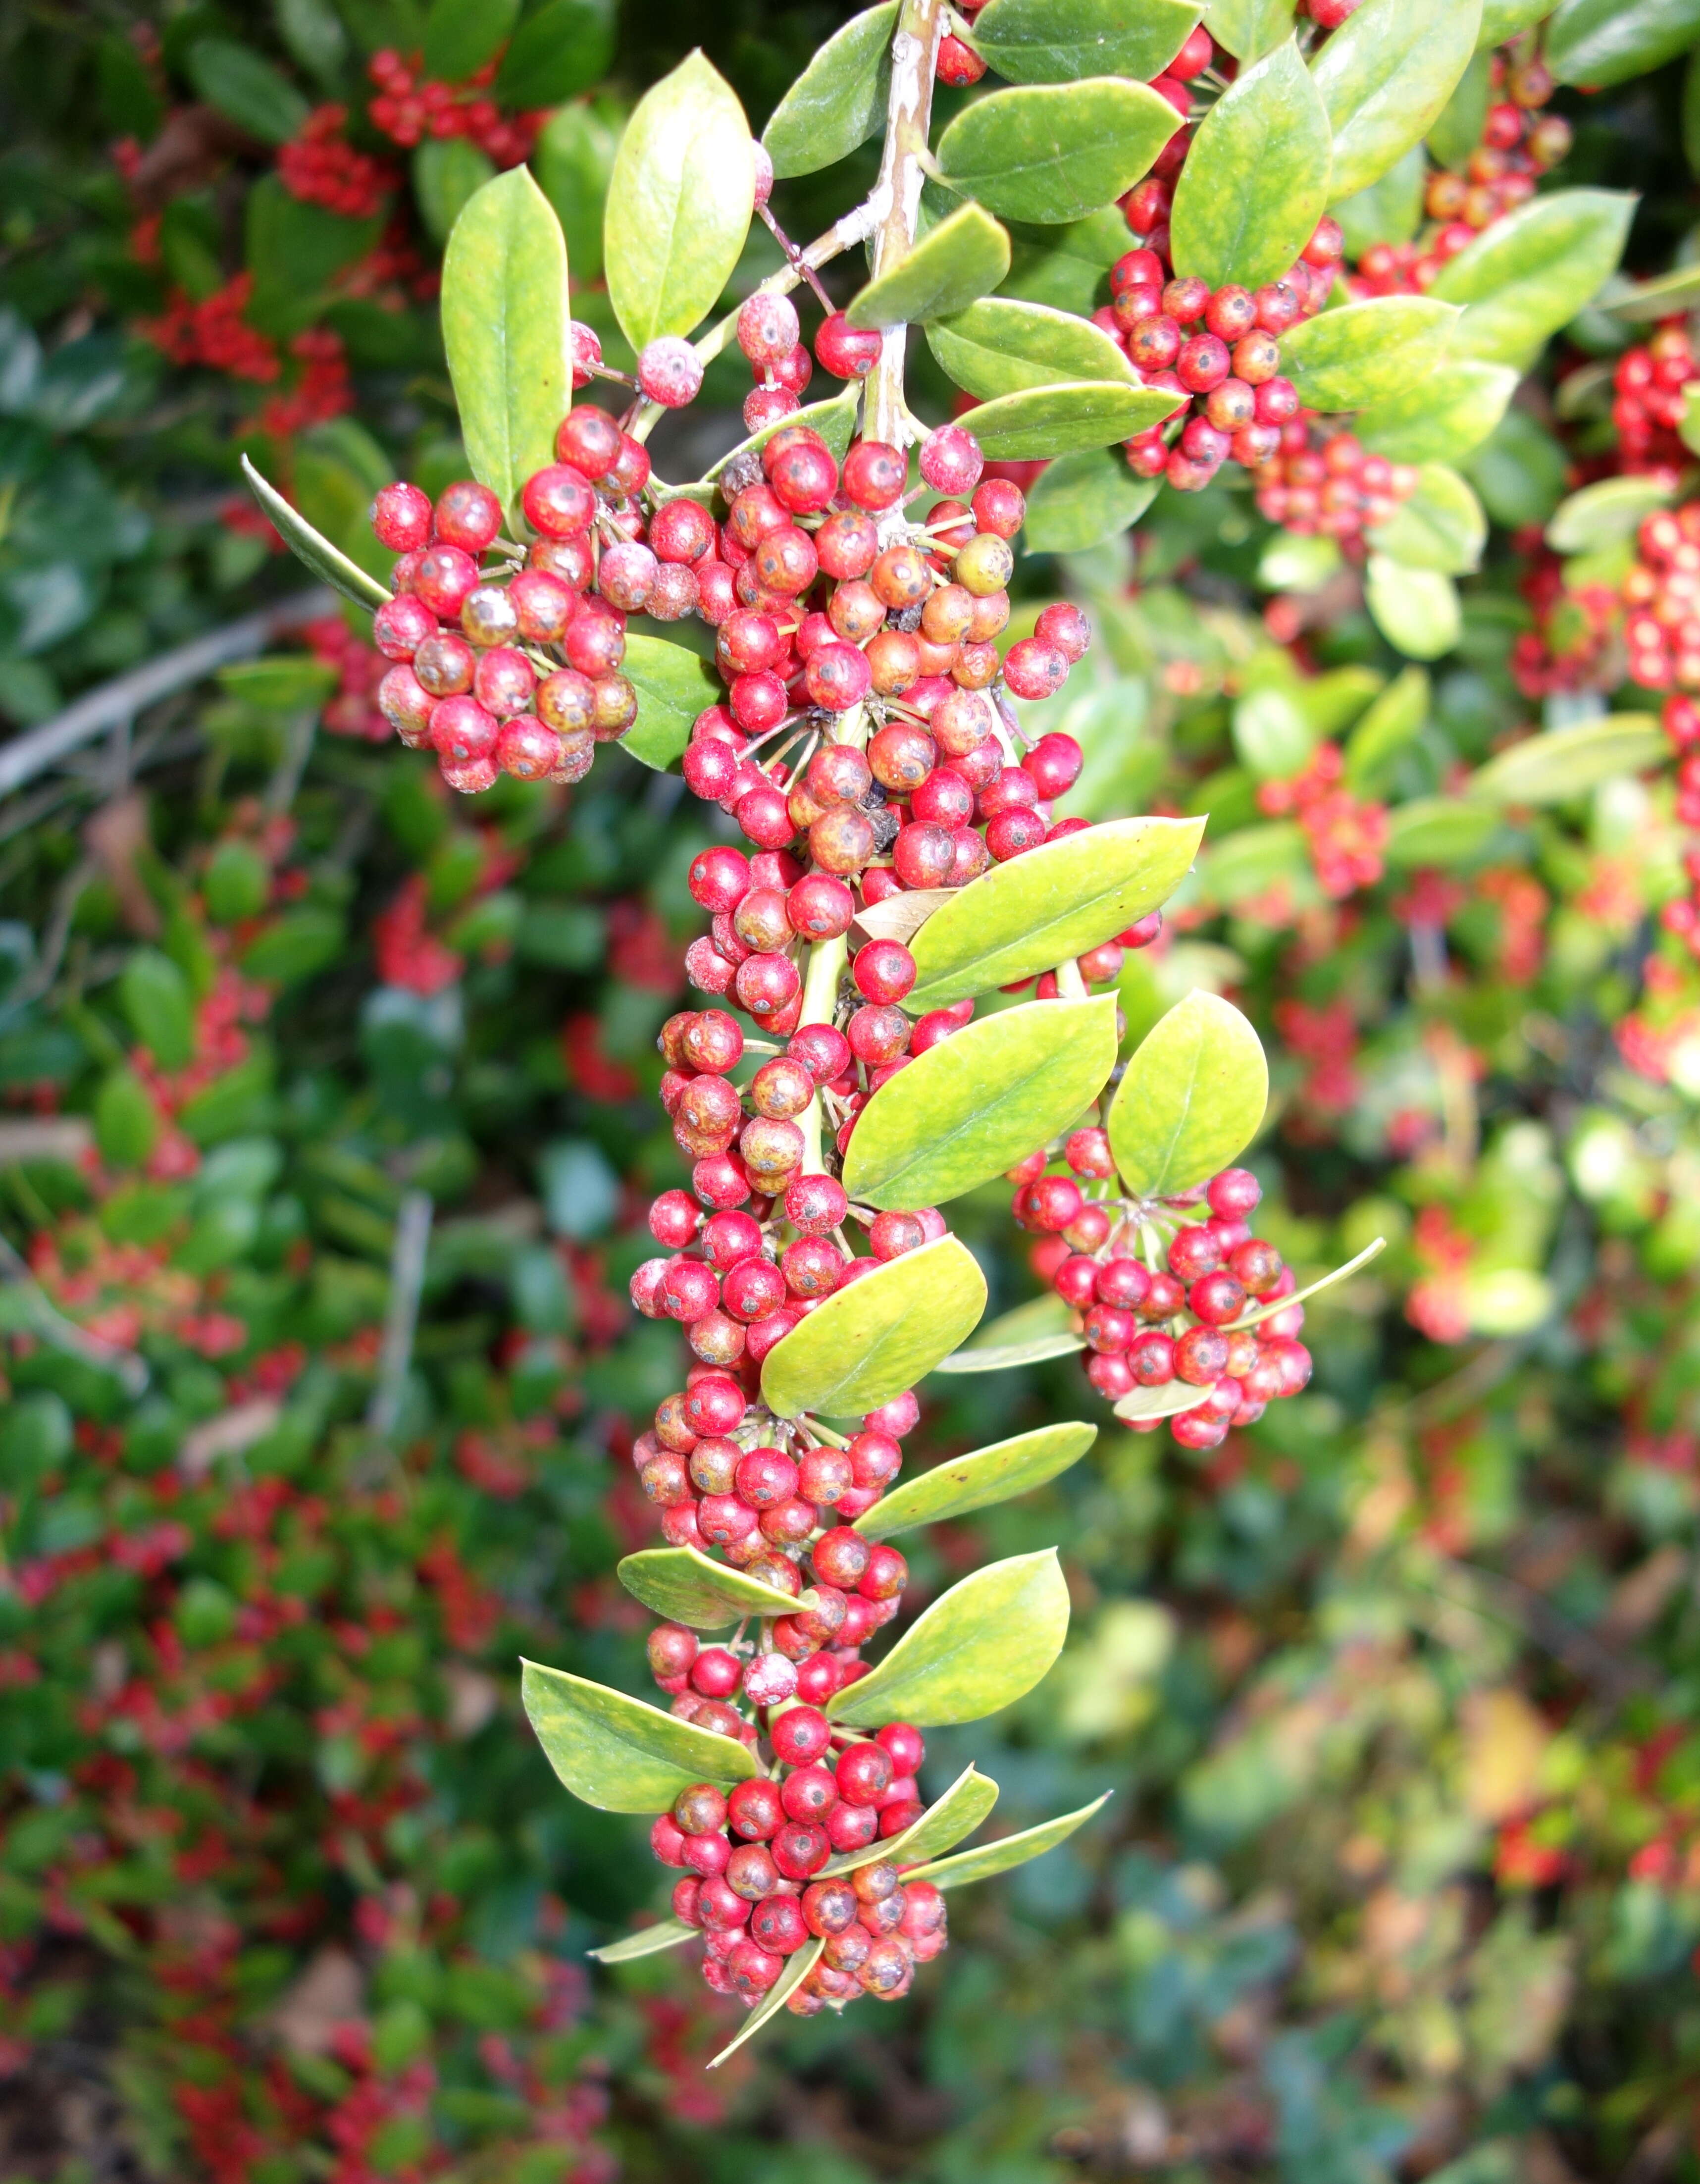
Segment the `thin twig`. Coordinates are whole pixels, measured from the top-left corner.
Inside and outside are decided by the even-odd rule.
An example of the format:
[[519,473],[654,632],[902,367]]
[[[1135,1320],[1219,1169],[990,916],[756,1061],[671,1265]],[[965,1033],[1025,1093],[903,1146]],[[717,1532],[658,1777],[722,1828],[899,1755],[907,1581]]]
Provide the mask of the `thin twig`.
[[377,1379],[366,1421],[374,1435],[387,1441],[393,1434],[399,1422],[416,1330],[434,1206],[428,1193],[415,1188],[404,1194],[398,1212],[391,1259],[389,1294]]

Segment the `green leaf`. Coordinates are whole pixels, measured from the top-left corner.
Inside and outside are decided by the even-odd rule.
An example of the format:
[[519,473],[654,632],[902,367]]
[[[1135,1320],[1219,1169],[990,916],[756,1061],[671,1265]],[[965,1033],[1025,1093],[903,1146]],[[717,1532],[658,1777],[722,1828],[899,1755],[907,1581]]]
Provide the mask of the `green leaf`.
[[1493,521],[1508,527],[1544,525],[1562,499],[1569,480],[1569,456],[1565,447],[1525,411],[1512,406],[1488,437],[1466,460],[1466,471]]
[[895,1212],[943,1205],[1002,1173],[1073,1123],[1101,1093],[1117,1061],[1116,1001],[1108,994],[1093,1000],[1035,1001],[995,1013],[967,1027],[922,1055],[874,1094],[857,1120],[844,1159],[842,1184],[852,1201]]
[[889,84],[891,42],[898,15],[897,0],[886,1],[853,17],[827,41],[781,100],[766,125],[761,140],[772,161],[776,176],[782,179],[815,171],[847,156],[880,130],[884,121]]
[[1068,84],[1028,86],[994,92],[967,105],[945,129],[937,147],[937,163],[949,186],[1010,218],[1051,226],[1073,221],[1114,202],[1145,175],[1179,125],[1174,109],[1148,85],[1103,75]]
[[301,331],[320,314],[336,276],[370,251],[382,231],[382,219],[350,220],[293,197],[275,174],[261,177],[248,192],[244,217],[244,261],[254,283],[247,314],[255,327],[284,339]]
[[982,400],[1064,382],[1106,381],[1133,386],[1140,383],[1123,350],[1102,329],[1073,314],[1010,298],[994,297],[973,303],[966,310],[927,326],[927,340],[939,364],[956,384]]
[[1296,0],[1208,0],[1205,20],[1213,39],[1244,64],[1257,61],[1292,36]]
[[219,671],[217,680],[226,694],[263,710],[287,712],[322,706],[340,680],[337,668],[308,654],[276,655],[232,664]]
[[818,1877],[829,1878],[876,1862],[912,1863],[940,1856],[973,1831],[994,1809],[999,1796],[999,1785],[977,1772],[972,1763],[911,1826],[895,1837],[877,1840],[861,1850],[830,1857]]
[[1065,1423],[1042,1427],[938,1465],[895,1489],[860,1518],[854,1528],[870,1540],[889,1539],[924,1524],[954,1519],[1028,1491],[1056,1478],[1079,1461],[1096,1438],[1097,1428],[1084,1423]]
[[1684,74],[1680,114],[1680,133],[1685,158],[1692,175],[1700,176],[1700,50],[1691,56]]
[[1407,870],[1429,866],[1449,866],[1473,862],[1499,828],[1497,812],[1484,804],[1473,804],[1455,797],[1436,796],[1416,799],[1394,808],[1390,815],[1387,863],[1395,869]]
[[1210,1393],[1210,1389],[1173,1381],[1154,1387],[1136,1387],[1113,1406],[1115,1415],[1125,1424],[1177,1416],[1198,1407]]
[[620,326],[635,351],[660,335],[688,335],[714,307],[742,254],[754,209],[755,151],[737,94],[698,50],[645,93],[632,114],[616,158],[604,226],[608,291]]
[[1240,1011],[1216,994],[1196,989],[1168,1011],[1134,1051],[1110,1109],[1107,1124],[1112,1152],[1128,1190],[1138,1196],[1172,1196],[1204,1181],[1228,1166],[1251,1139],[1263,1120],[1268,1098],[1268,1067],[1256,1033]]
[[1505,44],[1520,32],[1540,21],[1548,14],[1548,0],[1484,0],[1479,47],[1486,48]]
[[1128,530],[1155,499],[1159,481],[1135,477],[1123,460],[1105,449],[1079,450],[1050,461],[1028,492],[1023,538],[1028,553],[1083,553]]
[[1101,448],[1126,439],[1160,422],[1186,399],[1157,389],[1096,381],[1034,387],[982,404],[968,414],[971,426],[987,457],[995,460],[1030,460]]
[[1200,17],[1201,9],[1190,0],[989,0],[973,21],[973,42],[995,73],[1011,84],[1041,84],[1112,75],[1150,81],[1172,61]]
[[134,952],[125,963],[119,981],[119,999],[136,1040],[148,1050],[157,1065],[164,1071],[180,1070],[192,1059],[194,1050],[194,1003],[187,978],[176,962],[157,950],[143,948]]
[[1291,328],[1281,339],[1281,365],[1307,406],[1328,412],[1357,410],[1421,387],[1431,378],[1444,355],[1450,334],[1461,315],[1457,308],[1422,296],[1373,298],[1326,311]]
[[1671,316],[1686,307],[1692,308],[1697,297],[1700,297],[1700,265],[1691,264],[1647,281],[1624,284],[1600,300],[1600,307],[1612,316],[1634,322],[1654,320]]
[[862,1415],[911,1387],[972,1332],[984,1312],[987,1293],[984,1278],[970,1252],[949,1234],[893,1262],[834,1293],[769,1352],[761,1368],[761,1396],[775,1415],[788,1418],[806,1410],[840,1418]]
[[1034,1828],[951,1858],[916,1869],[904,1875],[905,1880],[926,1880],[942,1890],[967,1885],[1011,1870],[1058,1846],[1096,1814],[1112,1793],[1107,1791],[1089,1805]]
[[1012,233],[1012,269],[1001,288],[1006,296],[1089,316],[1095,306],[1105,274],[1126,251],[1129,231],[1118,207],[1112,207],[1061,227],[1018,226]]
[[184,66],[198,96],[249,135],[271,144],[281,144],[297,136],[309,117],[308,102],[280,70],[248,47],[224,38],[207,37],[198,40],[188,50]]
[[522,1659],[522,1699],[528,1719],[557,1777],[576,1797],[602,1810],[651,1814],[666,1810],[683,1789],[702,1781],[727,1784],[755,1777],[761,1769],[748,1747],[736,1740],[705,1730],[614,1690],[554,1669]]
[[1373,185],[1332,204],[1331,214],[1341,228],[1347,260],[1356,262],[1375,242],[1398,244],[1413,240],[1422,222],[1428,164],[1421,147],[1413,147]]
[[794,1613],[799,1602],[793,1596],[688,1546],[645,1550],[623,1557],[616,1572],[626,1590],[655,1613],[694,1629],[714,1630],[750,1616],[772,1618]]
[[293,59],[333,93],[340,86],[343,69],[348,54],[348,36],[329,0],[276,0],[274,13],[280,37]]
[[712,2070],[721,2065],[785,2007],[791,1994],[804,1983],[818,1964],[825,1947],[824,1939],[815,1939],[790,1956],[783,1971],[763,2000],[750,2011],[739,2033],[704,2067]]
[[1453,355],[1527,368],[1548,338],[1591,300],[1619,262],[1636,199],[1628,193],[1574,188],[1537,197],[1491,227],[1441,269],[1430,295],[1467,306],[1452,343]]
[[1486,439],[1504,415],[1519,382],[1519,373],[1510,366],[1480,362],[1449,360],[1439,364],[1421,383],[1361,410],[1353,428],[1364,448],[1398,462],[1458,461]]
[[1502,750],[1470,777],[1465,789],[1469,797],[1501,807],[1548,805],[1569,801],[1589,793],[1606,780],[1643,772],[1669,759],[1669,742],[1656,716],[1625,714],[1607,716],[1532,736]]
[[1462,610],[1456,586],[1450,577],[1438,571],[1414,569],[1382,554],[1370,555],[1365,582],[1366,604],[1378,628],[1393,647],[1409,658],[1423,660],[1438,659],[1455,648],[1462,632]]
[[1409,666],[1381,692],[1354,727],[1345,746],[1345,775],[1348,785],[1357,795],[1378,795],[1385,790],[1393,761],[1420,733],[1429,716],[1431,683],[1424,670]]
[[1075,1314],[1061,1297],[1047,1293],[982,1324],[970,1341],[934,1368],[940,1373],[966,1373],[1007,1369],[1075,1352],[1084,1347],[1084,1338],[1074,1330]]
[[1544,42],[1545,60],[1559,81],[1592,89],[1608,86],[1650,72],[1700,42],[1700,0],[1559,0],[1547,22]]
[[1172,216],[1172,244],[1176,275],[1206,279],[1213,288],[1232,282],[1255,288],[1278,279],[1295,263],[1327,208],[1331,169],[1331,128],[1318,89],[1290,39],[1241,74],[1201,124],[1177,183]]
[[676,1919],[671,1918],[637,1930],[612,1943],[587,1952],[594,1960],[607,1964],[630,1962],[675,1947],[700,1936],[700,1930]]
[[572,279],[582,288],[601,281],[605,201],[618,139],[605,117],[584,103],[565,104],[549,118],[538,137],[531,162],[535,176],[562,225]]
[[1377,181],[1422,139],[1445,107],[1474,56],[1480,25],[1480,0],[1429,0],[1419,9],[1405,0],[1368,0],[1329,37],[1314,58],[1312,69],[1333,130],[1332,196],[1346,198]]
[[425,229],[439,246],[445,243],[462,211],[481,188],[493,179],[497,170],[493,161],[467,138],[453,137],[442,139],[428,138],[415,149],[412,163],[412,180],[415,197]]
[[1668,505],[1675,499],[1676,487],[1658,476],[1627,476],[1601,480],[1568,496],[1555,510],[1546,528],[1546,543],[1556,553],[1569,555],[1591,551],[1633,538],[1645,518]]
[[1214,845],[1199,864],[1200,884],[1204,900],[1230,905],[1254,900],[1275,885],[1301,891],[1311,867],[1305,833],[1296,821],[1279,821],[1238,829]]
[[635,722],[621,739],[621,748],[647,766],[661,772],[676,763],[688,743],[691,727],[698,715],[717,699],[723,688],[709,662],[682,645],[629,631],[621,670],[638,694],[638,711]]
[[824,1708],[830,1719],[846,1725],[872,1729],[897,1720],[923,1727],[981,1719],[1019,1699],[1045,1676],[1060,1652],[1067,1630],[1070,1599],[1054,1547],[995,1563],[971,1574],[934,1600],[869,1674],[834,1694]]
[[1473,490],[1457,472],[1441,464],[1422,465],[1417,488],[1386,522],[1365,533],[1372,550],[1409,567],[1455,576],[1472,571],[1478,566],[1486,536],[1487,520]]
[[1456,170],[1463,169],[1481,138],[1489,104],[1493,96],[1491,53],[1479,47],[1477,54],[1464,73],[1448,103],[1429,131],[1427,147],[1430,156],[1439,164]]
[[983,875],[952,895],[917,932],[911,944],[918,979],[904,1006],[916,1014],[1027,978],[1108,940],[1166,900],[1190,867],[1204,830],[1203,820],[1143,817],[1106,822],[1041,846]]
[[555,433],[570,406],[571,385],[571,326],[565,240],[553,209],[525,168],[516,168],[483,186],[461,211],[449,241],[443,269],[442,314],[443,338],[468,457],[475,475],[508,507],[528,476],[553,461]]
[[93,1117],[96,1144],[103,1159],[118,1167],[138,1167],[150,1156],[158,1139],[161,1119],[153,1100],[137,1074],[126,1067],[112,1070],[103,1080],[95,1098]]
[[847,305],[845,315],[851,325],[865,330],[924,322],[957,313],[998,286],[1008,270],[1012,257],[1008,233],[978,205],[962,205],[920,239],[905,259],[868,283]]
[[533,109],[555,105],[593,87],[606,75],[613,60],[616,42],[615,11],[610,0],[549,0],[520,25],[504,56],[491,94],[499,103]]
[[428,78],[445,83],[460,83],[493,58],[511,35],[520,15],[521,0],[433,0],[425,23],[422,58],[424,73]]
[[1314,752],[1318,735],[1290,691],[1272,686],[1252,689],[1235,703],[1232,717],[1232,736],[1236,753],[1250,771],[1261,780],[1290,779],[1304,772]]

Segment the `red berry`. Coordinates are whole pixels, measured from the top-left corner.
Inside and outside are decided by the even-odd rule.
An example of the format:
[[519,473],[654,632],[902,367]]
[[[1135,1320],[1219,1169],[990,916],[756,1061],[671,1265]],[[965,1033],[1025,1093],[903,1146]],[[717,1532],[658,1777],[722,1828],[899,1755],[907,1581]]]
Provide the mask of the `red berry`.
[[824,320],[815,337],[815,353],[822,367],[837,377],[846,379],[864,377],[879,359],[883,337],[878,332],[853,328],[842,313],[834,313]]
[[790,1708],[774,1719],[770,1732],[776,1756],[788,1766],[801,1767],[811,1764],[829,1749],[832,1729],[825,1716],[811,1705]]
[[903,494],[907,481],[907,463],[898,450],[882,442],[861,440],[850,446],[843,465],[841,482],[844,493],[855,507],[877,514],[895,505]]

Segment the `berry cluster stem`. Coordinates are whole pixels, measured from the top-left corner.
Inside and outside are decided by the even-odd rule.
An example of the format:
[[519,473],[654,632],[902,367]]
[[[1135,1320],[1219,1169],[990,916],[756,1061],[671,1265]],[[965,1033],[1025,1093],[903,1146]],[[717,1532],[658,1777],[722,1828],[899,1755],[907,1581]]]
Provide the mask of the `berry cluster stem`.
[[[880,215],[874,239],[872,272],[875,279],[894,269],[908,254],[915,242],[928,146],[934,74],[947,12],[944,0],[904,0],[894,38],[887,128],[881,172],[872,200]],[[884,331],[880,358],[868,380],[864,437],[901,447],[911,438],[904,389],[906,329],[900,326]]]

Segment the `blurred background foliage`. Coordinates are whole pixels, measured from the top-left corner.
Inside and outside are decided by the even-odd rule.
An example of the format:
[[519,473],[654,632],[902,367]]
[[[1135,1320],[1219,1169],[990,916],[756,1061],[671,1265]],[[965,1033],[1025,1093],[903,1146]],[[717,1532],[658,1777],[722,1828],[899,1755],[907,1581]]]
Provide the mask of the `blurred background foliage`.
[[[1071,810],[1210,809],[1209,850],[1162,947],[1129,958],[1122,994],[1133,1039],[1191,985],[1229,991],[1260,1022],[1276,1067],[1260,1222],[1306,1277],[1386,1234],[1390,1252],[1313,1308],[1313,1386],[1204,1458],[1118,1429],[1070,1363],[930,1389],[927,1447],[955,1451],[1066,1410],[1106,1428],[1077,1472],[917,1553],[920,1596],[984,1556],[1063,1540],[1075,1632],[1051,1682],[971,1746],[1015,1826],[1116,1786],[1101,1824],[964,1908],[956,1947],[889,2014],[795,2025],[708,2081],[722,2008],[664,1958],[590,1981],[582,1953],[659,1894],[638,1830],[560,1793],[518,1715],[519,1652],[640,1689],[642,1619],[611,1568],[649,1528],[627,1458],[635,1426],[679,1376],[674,1340],[625,1306],[649,1195],[682,1178],[653,1093],[694,915],[683,879],[705,820],[615,752],[571,794],[509,783],[465,805],[382,732],[367,648],[309,601],[304,642],[189,684],[0,805],[0,2177],[551,2184],[683,2176],[716,2184],[1059,2184],[1063,2178],[1521,2184],[1698,2176],[1700,1307],[1696,973],[1656,914],[1685,889],[1669,784],[1619,774],[1513,806],[1458,802],[1459,783],[1543,710],[1512,672],[1551,508],[1610,459],[1599,405],[1552,404],[1549,372],[1472,465],[1497,526],[1454,651],[1423,671],[1386,649],[1349,577],[1322,585],[1236,493],[1163,498],[1132,540],[1022,566],[1028,602],[1065,588],[1090,605],[1101,640],[1057,714],[1090,753]],[[460,474],[431,295],[442,234],[490,164],[528,153],[567,226],[582,315],[599,325],[598,205],[624,105],[700,36],[760,120],[839,15],[825,7],[437,0],[306,0],[150,12],[114,4],[8,9],[0,43],[0,708],[19,735],[85,691],[302,587],[233,489],[237,448],[263,454],[316,524],[354,549],[376,483]],[[1693,221],[1681,63],[1562,108],[1579,131],[1563,178],[1645,191],[1629,266],[1664,271]],[[1328,748],[1387,838],[1340,886],[1328,824],[1262,793]],[[452,125],[408,146],[373,120],[371,56],[438,41]],[[281,189],[277,151],[326,103],[350,109],[343,210]],[[1000,1310],[1036,1292],[995,1188],[961,1210]],[[489,24],[552,68],[547,112],[504,100]],[[781,193],[786,223],[806,235],[857,187],[839,172]],[[1592,313],[1558,348],[1570,376],[1630,338]],[[961,1734],[934,1741],[936,1784],[971,1756]]]

